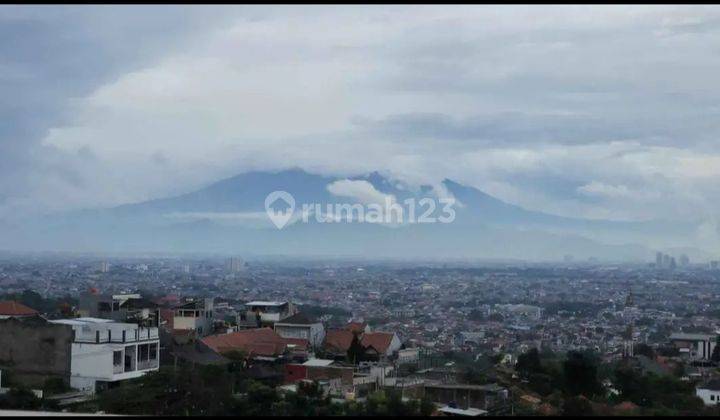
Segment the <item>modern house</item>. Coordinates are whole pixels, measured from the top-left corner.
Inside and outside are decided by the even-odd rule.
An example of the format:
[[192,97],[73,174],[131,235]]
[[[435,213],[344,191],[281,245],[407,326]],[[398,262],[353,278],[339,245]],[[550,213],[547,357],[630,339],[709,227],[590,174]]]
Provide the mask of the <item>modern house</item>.
[[214,298],[206,298],[204,299],[190,299],[183,302],[179,303],[168,309],[161,310],[160,315],[166,329],[177,331],[187,331],[195,333],[199,338],[213,333],[213,322]]
[[158,370],[159,364],[159,336],[157,327],[144,328],[136,324],[115,322],[111,320],[92,318],[79,318],[48,321],[53,324],[71,327],[74,332],[70,350],[70,386],[79,390],[94,392],[98,389],[111,386],[119,381],[139,377],[150,371]]
[[715,406],[720,404],[720,380],[716,379],[710,381],[703,385],[696,387],[696,396],[702,399],[705,405],[710,406]]
[[276,333],[285,338],[290,338],[303,339],[307,340],[312,348],[317,348],[321,346],[325,337],[325,330],[322,323],[309,317],[302,313],[297,313],[274,324],[274,329]]
[[19,383],[29,387],[39,387],[49,378],[60,378],[68,385],[79,390],[94,392],[100,388],[108,387],[122,380],[138,377],[149,371],[159,369],[159,340],[157,327],[144,328],[135,324],[115,322],[111,320],[92,318],[67,319],[50,321],[38,316],[17,318],[11,317],[0,321],[0,369],[10,372]]
[[157,327],[159,324],[159,309],[158,305],[143,298],[138,294],[116,294],[114,295],[97,293],[96,289],[80,294],[78,311],[81,316],[86,317],[109,319],[119,322],[135,322],[140,323],[145,326],[153,326]]
[[287,318],[299,312],[292,303],[285,301],[252,301],[245,304],[246,311],[238,321],[238,326],[246,326],[252,328],[258,328],[258,318],[261,326],[270,326]]

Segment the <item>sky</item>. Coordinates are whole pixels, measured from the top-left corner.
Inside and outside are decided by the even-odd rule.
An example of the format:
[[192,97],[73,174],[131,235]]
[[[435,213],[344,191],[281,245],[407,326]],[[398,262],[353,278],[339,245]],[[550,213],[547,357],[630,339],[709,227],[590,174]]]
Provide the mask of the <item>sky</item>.
[[0,221],[23,215],[113,206],[192,191],[220,179],[248,171],[298,168],[325,175],[349,176],[376,170],[412,184],[434,184],[449,178],[525,208],[566,216],[619,220],[693,220],[702,222],[709,235],[718,234],[720,185],[720,8],[711,6],[114,6],[0,6]]

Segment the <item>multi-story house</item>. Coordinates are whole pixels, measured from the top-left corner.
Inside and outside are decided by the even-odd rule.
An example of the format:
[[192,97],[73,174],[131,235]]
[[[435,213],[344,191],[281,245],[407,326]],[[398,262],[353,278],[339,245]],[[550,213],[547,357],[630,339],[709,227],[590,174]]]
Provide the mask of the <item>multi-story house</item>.
[[157,327],[144,328],[136,324],[115,322],[110,320],[91,318],[78,318],[49,321],[49,323],[71,327],[73,331],[73,338],[70,344],[70,386],[79,390],[94,392],[98,389],[110,386],[116,382],[141,376],[150,371],[158,370],[159,364],[159,336]]
[[253,301],[245,304],[245,312],[241,313],[237,323],[240,328],[257,328],[261,326],[270,326],[296,314],[298,311],[292,303],[285,301]]
[[161,316],[168,330],[179,330],[192,331],[199,337],[203,337],[213,333],[214,307],[214,298],[206,298],[204,299],[190,299],[178,304],[171,308],[161,311]]
[[111,319],[120,322],[135,322],[140,323],[146,326],[159,326],[159,312],[158,305],[143,298],[138,294],[118,294],[114,295],[106,294],[101,294],[91,290],[80,295],[78,309],[80,316],[107,319]]
[[325,330],[322,323],[312,319],[302,313],[296,313],[295,315],[285,318],[274,324],[274,331],[284,338],[296,338],[308,340],[310,346],[314,349],[319,348],[322,344],[325,337]]
[[48,321],[40,316],[0,319],[0,369],[8,371],[17,382],[28,387],[39,387],[49,378],[59,378],[71,387],[91,393],[123,380],[139,377],[147,372],[158,369],[160,346],[157,326],[146,328],[136,324],[115,322],[111,320],[92,318],[63,319]]

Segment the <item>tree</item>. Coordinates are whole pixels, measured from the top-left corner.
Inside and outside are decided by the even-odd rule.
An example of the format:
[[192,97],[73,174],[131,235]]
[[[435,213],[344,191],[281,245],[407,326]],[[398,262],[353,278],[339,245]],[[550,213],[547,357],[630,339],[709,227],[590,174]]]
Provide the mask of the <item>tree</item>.
[[716,344],[711,356],[711,361],[712,361],[716,363],[720,363],[720,336],[719,334],[716,338]]
[[36,410],[40,408],[42,404],[41,400],[36,397],[33,393],[25,389],[13,388],[6,393],[0,396],[0,408],[3,409],[32,410]]
[[589,416],[593,415],[593,411],[592,406],[589,401],[583,397],[579,397],[575,396],[565,400],[562,407],[562,416],[571,416],[576,417],[585,416]]
[[542,368],[538,350],[537,348],[533,348],[519,356],[516,365],[516,369],[522,377],[527,378],[532,374],[543,373],[543,368]]
[[634,346],[634,353],[637,355],[643,355],[649,358],[654,360],[656,356],[654,349],[648,345],[644,343],[640,343]]
[[597,376],[597,365],[592,355],[585,353],[574,351],[567,353],[567,357],[563,364],[563,374],[565,382],[565,389],[568,394],[573,395],[577,395],[581,394],[589,397],[601,393],[602,387]]
[[358,333],[353,332],[353,338],[347,352],[347,358],[350,363],[356,364],[361,361],[365,360],[365,349],[362,345]]

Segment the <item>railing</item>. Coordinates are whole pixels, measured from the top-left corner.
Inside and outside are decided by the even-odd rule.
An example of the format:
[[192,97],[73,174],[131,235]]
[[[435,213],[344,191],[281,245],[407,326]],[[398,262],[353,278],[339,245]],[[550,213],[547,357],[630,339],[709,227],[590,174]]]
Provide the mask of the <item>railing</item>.
[[151,360],[142,361],[138,361],[137,364],[137,370],[144,370],[149,369],[156,368],[160,365],[159,364],[157,359],[154,360],[150,359]]
[[121,331],[121,335],[113,334],[112,330],[102,331],[97,330],[92,333],[75,333],[75,343],[122,343],[144,341],[156,339],[159,339],[159,332],[157,328],[144,328],[146,329],[125,330]]

